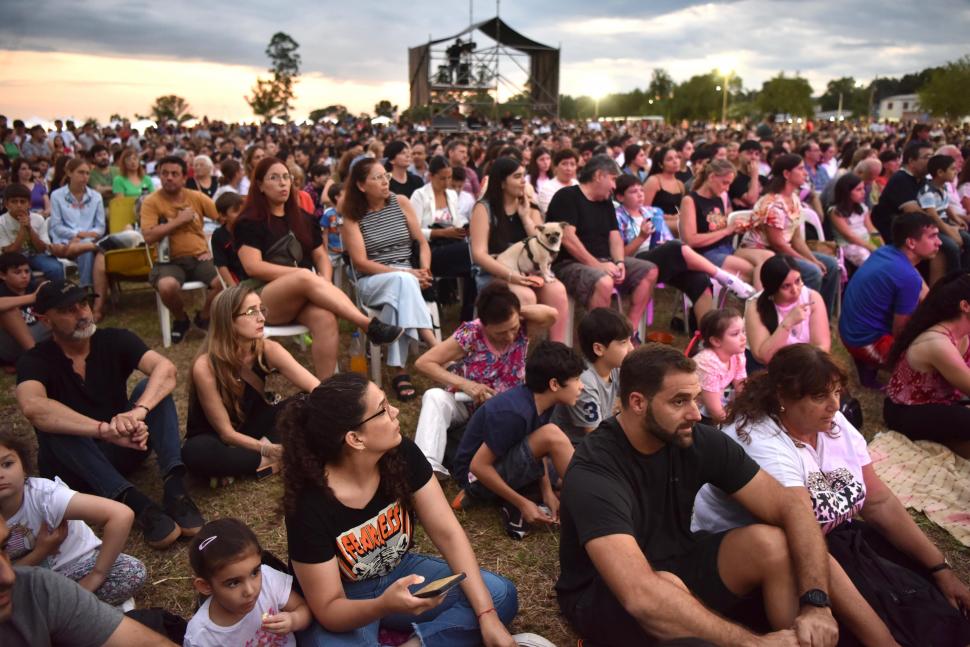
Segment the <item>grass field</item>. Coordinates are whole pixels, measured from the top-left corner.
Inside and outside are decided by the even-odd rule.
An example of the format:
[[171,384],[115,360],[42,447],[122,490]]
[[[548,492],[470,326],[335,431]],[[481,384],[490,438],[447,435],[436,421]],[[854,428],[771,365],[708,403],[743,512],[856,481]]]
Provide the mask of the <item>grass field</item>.
[[[502,532],[497,509],[478,508],[458,513],[482,566],[510,578],[518,586],[520,610],[512,630],[537,632],[561,647],[575,644],[575,637],[558,611],[553,588],[558,572],[558,532],[540,528],[521,542],[512,541]],[[283,488],[279,476],[260,481],[242,479],[227,487],[213,490],[199,480],[190,484],[192,495],[208,520],[228,515],[241,518],[255,530],[264,547],[285,560],[286,538],[278,505]],[[138,531],[133,531],[126,551],[147,563],[150,581],[137,599],[138,606],[161,606],[187,618],[194,614],[195,602],[186,552],[187,542],[180,542],[166,551],[154,551],[144,544]],[[127,288],[121,298],[121,307],[110,311],[102,326],[128,328],[175,362],[179,370],[179,384],[174,394],[183,425],[186,412],[186,375],[203,334],[194,328],[186,341],[169,349],[162,349],[153,291]],[[970,574],[970,551],[922,515],[915,514],[918,523],[946,553],[965,582]],[[15,379],[7,374],[0,377],[0,413],[7,424],[31,434],[30,427],[17,408],[13,393]],[[884,428],[881,413],[882,394],[861,390],[856,383],[854,390],[862,401],[865,413],[864,434],[869,438]],[[160,499],[160,484],[155,463],[150,458],[131,480],[150,495]],[[673,303],[672,290],[658,291],[655,327],[666,329]],[[413,437],[421,398],[401,405],[402,432]],[[444,309],[445,331],[453,330],[458,313],[455,306]],[[418,529],[417,551],[433,553],[435,549]],[[290,350],[309,366],[309,355],[288,343]],[[420,393],[432,384],[412,373]],[[845,351],[836,340],[834,353],[846,360]],[[286,385],[274,382],[270,389],[287,393]],[[457,492],[453,483],[444,484],[449,498]],[[342,348],[346,349],[350,331],[342,331]],[[681,334],[673,343],[682,349],[687,341]],[[348,366],[344,355],[340,365]]]

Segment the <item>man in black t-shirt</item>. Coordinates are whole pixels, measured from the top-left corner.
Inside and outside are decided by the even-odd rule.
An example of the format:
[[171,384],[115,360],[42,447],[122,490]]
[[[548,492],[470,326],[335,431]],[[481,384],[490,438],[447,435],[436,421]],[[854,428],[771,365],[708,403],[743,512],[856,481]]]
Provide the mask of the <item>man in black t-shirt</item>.
[[638,330],[641,319],[651,298],[658,274],[658,267],[651,262],[625,255],[623,243],[611,198],[620,169],[608,155],[596,155],[586,163],[579,175],[579,185],[562,188],[554,194],[546,213],[546,221],[560,221],[566,225],[561,249],[553,269],[556,276],[563,282],[568,294],[591,310],[610,306],[614,289],[631,296],[631,303],[628,315],[633,330]]
[[885,241],[891,241],[892,219],[899,213],[921,211],[918,201],[918,192],[925,180],[927,164],[932,154],[932,145],[923,141],[914,141],[905,148],[902,159],[902,168],[891,176],[871,214],[873,223]]
[[[92,317],[87,290],[67,281],[46,283],[38,292],[34,308],[37,318],[51,329],[52,337],[26,352],[18,361],[16,395],[20,409],[37,431],[41,474],[48,478],[60,477],[74,489],[121,501],[132,508],[149,546],[165,549],[181,535],[193,536],[205,522],[184,488],[185,469],[181,460],[178,415],[171,395],[176,383],[176,368],[170,360],[147,348],[140,338],[126,329],[97,329]],[[164,511],[123,477],[146,459],[149,447],[155,452],[164,486]],[[136,368],[147,376],[127,395],[127,379]]]
[[[760,644],[758,636],[716,614],[730,612],[742,598],[761,588],[769,622],[778,633],[763,638],[774,644],[799,644],[834,645],[839,631],[828,607],[828,551],[810,506],[757,467],[740,446],[718,431],[701,424],[696,399],[701,392],[694,362],[669,346],[649,344],[626,356],[620,371],[621,413],[606,421],[579,446],[566,473],[561,498],[562,531],[560,549],[561,574],[556,587],[562,611],[581,635],[604,645],[645,645],[682,636],[693,636],[719,644]],[[704,483],[712,483],[735,498],[764,523],[717,534],[690,532],[694,497]]]
[[751,209],[760,197],[762,189],[766,183],[766,178],[759,176],[759,170],[762,153],[760,143],[754,140],[747,140],[740,145],[739,152],[738,172],[729,189],[729,195],[734,209],[745,210]]

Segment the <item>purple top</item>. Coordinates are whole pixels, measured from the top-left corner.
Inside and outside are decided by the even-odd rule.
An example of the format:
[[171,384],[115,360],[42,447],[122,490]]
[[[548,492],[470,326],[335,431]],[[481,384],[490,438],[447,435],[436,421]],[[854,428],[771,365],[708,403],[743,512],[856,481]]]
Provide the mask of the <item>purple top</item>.
[[40,211],[44,211],[44,196],[47,195],[47,189],[43,182],[36,181],[31,191],[31,202],[30,206],[31,210]]

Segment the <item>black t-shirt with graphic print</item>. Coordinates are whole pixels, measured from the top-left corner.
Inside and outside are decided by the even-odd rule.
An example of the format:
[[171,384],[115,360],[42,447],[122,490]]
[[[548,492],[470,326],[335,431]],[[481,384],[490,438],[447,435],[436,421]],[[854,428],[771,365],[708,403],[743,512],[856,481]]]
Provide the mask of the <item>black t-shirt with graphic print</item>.
[[[385,575],[397,566],[413,543],[414,519],[412,511],[402,502],[383,495],[380,491],[361,509],[347,507],[317,487],[309,487],[300,494],[295,514],[286,517],[289,558],[295,562],[317,564],[337,558],[342,578],[348,581],[357,581]],[[408,487],[411,492],[417,491],[432,478],[432,468],[422,453],[412,441],[405,437],[396,451],[402,454],[406,462]]]

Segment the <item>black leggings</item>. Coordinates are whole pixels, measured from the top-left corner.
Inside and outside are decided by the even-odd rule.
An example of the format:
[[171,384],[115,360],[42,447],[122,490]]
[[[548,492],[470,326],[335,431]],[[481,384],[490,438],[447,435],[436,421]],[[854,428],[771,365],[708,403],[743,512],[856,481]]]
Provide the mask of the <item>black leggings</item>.
[[884,401],[883,413],[885,422],[889,429],[897,431],[914,440],[927,440],[939,443],[970,441],[970,409],[957,403],[949,404],[933,404],[913,405],[897,404],[887,397]]
[[710,277],[703,272],[689,269],[683,257],[682,248],[684,244],[682,241],[668,241],[648,251],[637,254],[636,258],[652,262],[659,268],[658,283],[670,284],[685,293],[693,304],[707,291],[711,289]]
[[[224,443],[214,432],[204,432],[187,437],[182,448],[182,460],[189,472],[206,478],[236,476],[254,476],[263,458],[258,451],[253,451]],[[275,428],[275,417],[283,404],[261,409],[260,414],[247,421],[237,429],[238,432],[255,439],[265,437],[273,443],[280,443],[279,436]]]

